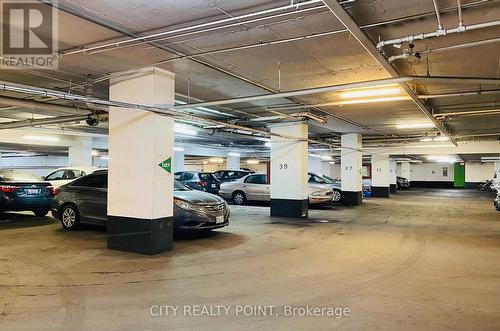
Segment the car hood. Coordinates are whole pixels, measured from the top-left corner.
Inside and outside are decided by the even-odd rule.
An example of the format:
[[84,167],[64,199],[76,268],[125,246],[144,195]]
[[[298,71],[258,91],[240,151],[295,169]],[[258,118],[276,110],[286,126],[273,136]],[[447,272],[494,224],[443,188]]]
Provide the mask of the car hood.
[[221,203],[225,201],[220,197],[216,195],[200,191],[192,190],[188,190],[190,191],[174,191],[174,197],[188,202],[195,203]]
[[331,189],[331,188],[328,184],[312,183],[308,183],[308,192],[311,193],[315,191],[321,190],[326,191],[332,190]]

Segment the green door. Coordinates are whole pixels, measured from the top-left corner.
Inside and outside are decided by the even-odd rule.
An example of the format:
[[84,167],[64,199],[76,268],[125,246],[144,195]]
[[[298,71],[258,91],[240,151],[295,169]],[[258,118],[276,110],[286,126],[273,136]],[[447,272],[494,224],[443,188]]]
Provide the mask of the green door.
[[454,187],[457,188],[464,188],[465,186],[465,164],[463,163],[455,163],[454,166]]

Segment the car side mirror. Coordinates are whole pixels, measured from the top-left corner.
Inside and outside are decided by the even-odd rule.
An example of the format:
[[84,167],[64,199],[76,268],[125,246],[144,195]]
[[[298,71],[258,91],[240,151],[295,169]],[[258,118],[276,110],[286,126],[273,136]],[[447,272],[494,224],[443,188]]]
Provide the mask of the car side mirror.
[[41,179],[45,181],[46,180],[46,176],[41,176]]

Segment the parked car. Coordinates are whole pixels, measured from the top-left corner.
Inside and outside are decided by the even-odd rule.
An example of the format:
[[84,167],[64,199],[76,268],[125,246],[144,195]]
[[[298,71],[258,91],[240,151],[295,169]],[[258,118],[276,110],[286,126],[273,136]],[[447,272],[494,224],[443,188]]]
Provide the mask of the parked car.
[[205,172],[184,171],[182,172],[177,172],[174,174],[174,178],[180,181],[187,186],[191,188],[199,191],[203,191],[215,194],[218,194],[220,187],[220,182],[213,174]]
[[477,189],[481,191],[495,191],[497,190],[495,185],[493,181],[493,179],[489,180],[487,180],[479,184],[478,183]]
[[363,196],[369,197],[370,195],[371,197],[372,180],[368,178],[364,178],[366,179],[362,179],[362,188]]
[[310,172],[308,174],[309,177],[308,182],[311,183],[315,183],[328,185],[333,191],[333,202],[340,202],[341,200],[341,183],[337,182],[330,178],[326,176]]
[[222,183],[224,182],[235,181],[241,178],[250,174],[255,173],[254,171],[244,170],[220,170],[213,173],[213,175]]
[[[107,220],[107,203],[108,171],[98,171],[80,178],[58,189],[51,209],[53,217],[61,221],[63,228],[70,230],[77,229],[81,223],[106,224]],[[178,181],[174,181],[174,231],[206,231],[228,226],[230,213],[227,203],[222,198],[209,193],[193,190]]]
[[396,184],[397,186],[397,190],[401,190],[408,189],[408,190],[410,189],[410,185],[409,180],[403,177],[399,177],[399,176],[395,179],[397,180]]
[[41,178],[26,172],[15,170],[0,170],[0,212],[9,211],[32,211],[37,217],[45,216],[49,211],[53,200],[54,190],[50,183],[43,180]]
[[69,183],[74,180],[81,177],[92,173],[100,169],[95,167],[70,167],[66,168],[60,168],[55,170],[43,178],[50,182],[53,187],[56,188]]
[[[251,174],[232,182],[222,183],[219,193],[220,196],[226,199],[232,199],[236,204],[240,205],[245,203],[248,201],[270,201],[270,186],[267,182],[266,174]],[[333,200],[333,191],[328,185],[319,183],[308,183],[308,195],[310,204],[320,204],[331,203]]]

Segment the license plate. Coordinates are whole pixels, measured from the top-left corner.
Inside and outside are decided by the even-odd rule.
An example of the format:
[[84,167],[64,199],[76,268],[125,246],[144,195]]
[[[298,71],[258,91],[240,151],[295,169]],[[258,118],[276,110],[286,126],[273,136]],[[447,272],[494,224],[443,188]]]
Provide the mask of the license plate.
[[212,189],[213,188],[216,188],[216,184],[211,184]]
[[39,189],[26,189],[26,194],[31,195],[38,195],[39,193]]
[[217,216],[216,219],[216,224],[223,223],[224,221],[224,216]]

